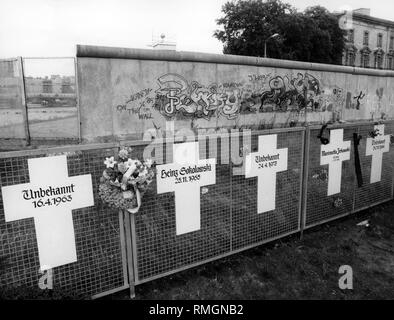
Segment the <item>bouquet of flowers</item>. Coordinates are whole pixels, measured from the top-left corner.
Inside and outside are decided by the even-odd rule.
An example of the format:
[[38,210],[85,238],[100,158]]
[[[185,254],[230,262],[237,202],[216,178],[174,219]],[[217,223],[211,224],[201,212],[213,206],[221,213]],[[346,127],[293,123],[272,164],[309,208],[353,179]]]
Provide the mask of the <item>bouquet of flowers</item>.
[[100,180],[99,191],[99,195],[103,201],[112,207],[129,211],[131,213],[137,213],[141,205],[141,199],[148,188],[154,177],[154,170],[152,164],[152,160],[148,159],[142,162],[137,159],[130,158],[131,148],[122,148],[119,152],[117,159],[113,156],[105,159],[104,163],[106,167]]

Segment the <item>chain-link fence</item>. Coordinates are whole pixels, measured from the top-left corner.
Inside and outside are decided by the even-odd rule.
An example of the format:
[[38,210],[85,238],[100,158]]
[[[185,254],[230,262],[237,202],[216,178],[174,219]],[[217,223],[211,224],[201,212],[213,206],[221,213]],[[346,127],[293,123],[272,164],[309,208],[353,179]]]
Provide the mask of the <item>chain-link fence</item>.
[[[366,145],[368,140],[374,137],[375,124],[371,123],[349,124],[331,126],[329,130],[330,133],[334,130],[343,130],[343,142],[350,142],[350,158],[341,163],[342,171],[340,177],[340,191],[328,196],[330,164],[320,165],[322,141],[319,137],[321,133],[321,127],[310,127],[307,133],[309,135],[307,164],[306,169],[308,173],[306,182],[305,205],[304,225],[306,228],[348,215],[355,212],[392,199],[393,195],[393,183],[394,149],[392,148],[382,153],[381,166],[381,177],[379,181],[371,183],[372,155],[367,155]],[[391,142],[394,131],[394,121],[387,121],[384,125],[384,131],[381,136],[386,135],[385,139]],[[357,177],[356,152],[358,148],[359,172]],[[355,136],[360,138],[359,143],[355,149]],[[323,133],[323,137],[330,137],[329,133]],[[340,144],[332,147],[339,148]]]
[[[0,187],[25,183],[29,182],[28,158],[32,158],[63,154],[67,155],[68,172],[69,176],[76,176],[86,174],[91,174],[94,194],[94,206],[76,210],[72,213],[77,254],[77,262],[57,267],[52,270],[53,287],[80,295],[92,296],[123,289],[128,287],[123,218],[117,210],[112,210],[102,204],[98,196],[98,187],[103,168],[103,159],[114,154],[114,149],[110,146],[97,146],[93,148],[86,146],[42,150],[24,151],[0,154]],[[31,218],[10,222],[5,221],[3,202],[0,194],[0,257],[5,258],[7,267],[4,273],[0,275],[0,285],[5,286],[13,286],[26,285],[30,287],[38,287],[41,276],[34,220]]]
[[[215,184],[200,188],[200,213],[201,225],[199,230],[181,235],[176,234],[175,192],[161,194],[156,194],[156,181],[152,185],[150,190],[144,197],[143,204],[138,214],[131,217],[131,240],[133,247],[133,262],[136,285],[200,264],[229,255],[296,232],[300,230],[301,195],[303,162],[304,128],[288,129],[254,132],[251,137],[251,146],[239,148],[240,143],[225,143],[216,136],[217,142],[212,144],[217,147],[216,158],[216,180]],[[222,157],[232,154],[230,148],[237,148],[236,152],[240,154],[248,147],[250,152],[257,152],[259,137],[271,134],[277,136],[277,149],[286,148],[288,153],[287,169],[276,174],[276,209],[259,214],[257,209],[258,193],[263,191],[258,188],[258,177],[246,178],[242,167],[237,167]],[[210,144],[199,142],[200,154],[208,158],[211,153]],[[164,163],[173,163],[172,151],[164,149],[164,153],[171,155]],[[132,148],[141,156],[145,145]],[[241,174],[233,174],[237,169],[241,169]]]
[[[87,295],[99,296],[139,284],[238,252],[303,230],[389,200],[393,198],[394,152],[392,145],[389,150],[382,148],[381,180],[372,182],[371,168],[374,155],[368,153],[368,141],[377,135],[376,146],[386,139],[391,144],[394,131],[394,122],[385,122],[383,131],[376,135],[375,124],[349,124],[330,126],[323,134],[329,144],[322,144],[321,127],[301,128],[287,128],[253,132],[249,144],[234,144],[219,137],[215,138],[217,143],[199,142],[200,159],[216,158],[215,183],[200,187],[200,229],[177,235],[175,204],[176,193],[157,193],[157,175],[143,199],[140,211],[132,215],[126,214],[123,227],[123,215],[103,205],[97,194],[98,184],[104,168],[103,159],[118,152],[120,144],[87,145],[0,154],[0,185],[4,186],[24,183],[29,181],[27,158],[67,153],[69,176],[92,174],[95,206],[73,211],[78,262],[54,268],[54,284],[66,289],[79,291]],[[0,227],[1,237],[0,256],[8,257],[10,268],[0,278],[1,284],[19,284],[38,285],[40,274],[34,222],[31,218],[14,222],[5,222],[3,204],[0,198]],[[259,190],[259,176],[245,177],[243,165],[236,165],[229,160],[234,153],[240,156],[261,151],[259,139],[275,135],[276,150],[287,150],[287,167],[274,173],[275,208],[259,213],[258,204],[261,194],[269,189]],[[344,154],[349,151],[348,158],[341,159],[340,187],[338,192],[329,195],[334,180],[330,174],[330,162],[321,164],[322,146],[329,148],[330,143]],[[133,141],[120,143],[133,148],[133,157],[141,159],[148,142]],[[155,149],[156,157],[162,155],[165,164],[173,163],[172,144],[167,142],[162,149]],[[343,135],[334,139],[333,130],[340,130]],[[361,136],[361,140],[356,149],[353,141]],[[212,147],[218,148],[212,157]],[[347,141],[351,145],[347,151]]]

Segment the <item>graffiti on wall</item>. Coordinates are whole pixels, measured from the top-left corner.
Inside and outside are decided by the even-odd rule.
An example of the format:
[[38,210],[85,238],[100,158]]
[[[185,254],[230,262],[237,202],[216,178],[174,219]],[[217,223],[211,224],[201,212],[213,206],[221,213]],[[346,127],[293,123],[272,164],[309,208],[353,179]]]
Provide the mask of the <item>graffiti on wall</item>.
[[157,78],[157,88],[147,88],[131,94],[125,103],[116,107],[117,111],[121,113],[126,112],[130,114],[137,115],[139,119],[152,119],[152,114],[155,109],[167,119],[199,118],[208,120],[221,117],[231,120],[236,120],[241,114],[254,114],[270,112],[288,112],[292,113],[311,112],[337,112],[344,107],[359,110],[361,101],[366,95],[362,91],[354,95],[350,93],[345,94],[344,90],[337,86],[325,88],[316,77],[307,72],[301,73],[294,75],[287,75],[281,76],[268,74],[262,75],[250,74],[242,81],[204,84],[194,80],[188,80],[179,74],[167,73]]
[[306,109],[317,110],[319,106],[318,98],[321,92],[319,81],[314,77],[307,73],[304,74],[298,73],[296,78],[290,78],[287,76],[283,77],[277,76],[272,78],[269,82],[269,90],[262,92],[261,99],[260,111],[289,111]]
[[121,113],[126,111],[130,115],[134,115],[138,117],[138,119],[143,120],[153,119],[152,112],[152,106],[154,102],[153,96],[149,95],[153,92],[151,88],[147,88],[134,93],[132,93],[124,104],[116,106],[116,110]]
[[223,116],[230,120],[235,119],[241,114],[269,112],[301,111],[305,109],[313,111],[321,111],[322,107],[324,91],[322,91],[318,79],[307,73],[298,73],[296,77],[284,76],[269,77],[271,76],[249,75],[247,82],[238,82],[204,85],[196,81],[189,82],[179,74],[166,74],[158,78],[159,87],[156,91],[156,101],[153,107],[170,119],[178,116],[204,118],[208,120],[214,116]]

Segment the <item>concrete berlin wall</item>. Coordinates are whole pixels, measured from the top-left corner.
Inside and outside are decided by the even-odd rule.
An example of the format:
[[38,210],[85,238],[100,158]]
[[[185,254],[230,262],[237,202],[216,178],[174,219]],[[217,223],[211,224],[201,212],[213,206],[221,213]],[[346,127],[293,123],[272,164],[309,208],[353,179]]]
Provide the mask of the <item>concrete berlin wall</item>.
[[367,69],[240,56],[167,51],[86,46],[77,45],[77,67],[80,109],[81,135],[84,142],[114,141],[121,139],[140,139],[150,129],[166,131],[166,121],[175,120],[175,130],[182,128],[198,129],[207,128],[245,127],[259,129],[299,126],[329,122],[353,122],[369,120],[394,119],[393,96],[394,72],[390,71]]

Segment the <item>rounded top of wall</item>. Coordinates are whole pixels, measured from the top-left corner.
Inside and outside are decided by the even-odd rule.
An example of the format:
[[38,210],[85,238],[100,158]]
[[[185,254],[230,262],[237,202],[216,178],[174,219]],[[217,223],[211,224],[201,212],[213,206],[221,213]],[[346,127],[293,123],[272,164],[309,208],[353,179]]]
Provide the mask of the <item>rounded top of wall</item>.
[[295,69],[304,69],[308,70],[344,73],[360,75],[365,75],[385,77],[394,77],[394,71],[386,70],[369,69],[337,65],[323,64],[285,60],[246,56],[192,52],[160,50],[145,49],[125,48],[100,46],[82,45],[77,45],[77,51],[76,56],[81,57],[119,59],[154,60],[189,62],[197,62],[242,65],[282,68]]

